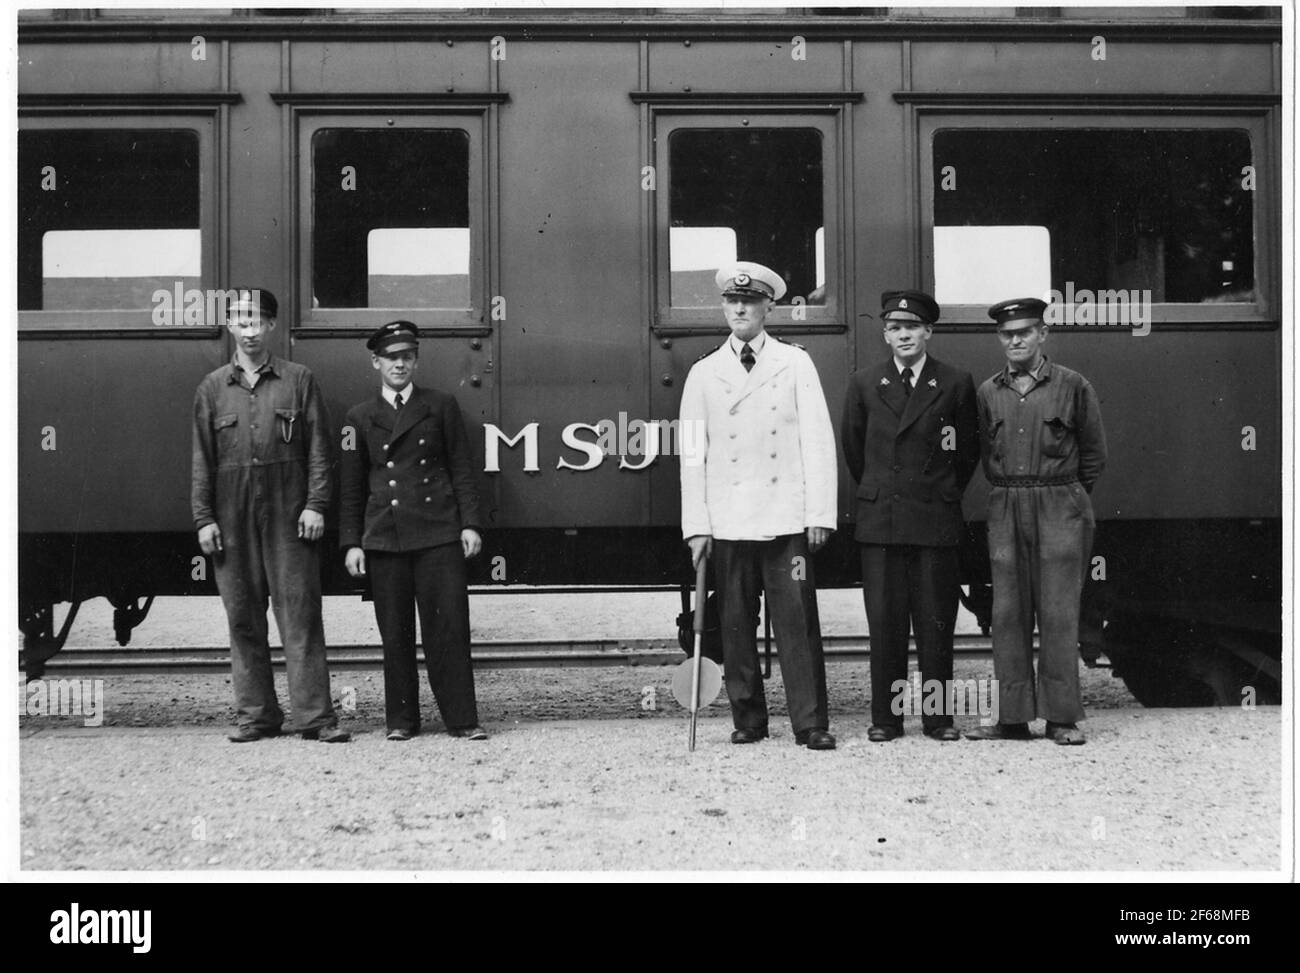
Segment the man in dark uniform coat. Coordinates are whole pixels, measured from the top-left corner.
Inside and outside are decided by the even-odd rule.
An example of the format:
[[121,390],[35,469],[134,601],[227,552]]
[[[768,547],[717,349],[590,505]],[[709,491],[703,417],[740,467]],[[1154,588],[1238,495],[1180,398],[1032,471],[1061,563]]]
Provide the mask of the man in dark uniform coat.
[[[900,685],[906,687],[909,622],[916,639],[922,677],[928,688],[937,679],[947,701],[953,670],[953,632],[958,606],[958,547],[963,529],[961,497],[980,459],[973,377],[929,356],[926,349],[940,308],[930,296],[920,291],[893,291],[882,294],[884,338],[894,354],[886,361],[854,373],[849,382],[842,425],[842,441],[848,466],[857,487],[855,538],[861,546],[864,598],[871,642],[872,724],[868,736],[874,742],[886,742],[903,735],[903,707],[897,705]],[[960,740],[947,704],[941,713],[923,712],[923,730],[929,737],[945,741]]]
[[459,407],[453,395],[411,384],[418,361],[418,331],[412,323],[398,320],[382,327],[367,340],[373,365],[383,379],[379,394],[348,411],[344,428],[353,430],[355,448],[343,450],[340,535],[347,570],[354,578],[370,574],[376,617],[384,648],[386,716],[389,740],[407,741],[420,730],[419,681],[415,655],[415,612],[418,608],[428,677],[444,723],[452,736],[487,739],[478,722],[472,667],[465,561],[481,551],[480,518],[469,445]]

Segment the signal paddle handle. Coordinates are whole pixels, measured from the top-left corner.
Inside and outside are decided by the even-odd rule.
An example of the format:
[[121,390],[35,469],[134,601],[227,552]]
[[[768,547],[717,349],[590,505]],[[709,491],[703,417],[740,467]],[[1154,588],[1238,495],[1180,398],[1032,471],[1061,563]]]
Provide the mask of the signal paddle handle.
[[694,637],[688,752],[694,752],[695,745],[699,700],[702,646],[702,639],[704,628],[705,580],[707,565],[707,556],[702,556],[696,571],[695,602],[693,624]]

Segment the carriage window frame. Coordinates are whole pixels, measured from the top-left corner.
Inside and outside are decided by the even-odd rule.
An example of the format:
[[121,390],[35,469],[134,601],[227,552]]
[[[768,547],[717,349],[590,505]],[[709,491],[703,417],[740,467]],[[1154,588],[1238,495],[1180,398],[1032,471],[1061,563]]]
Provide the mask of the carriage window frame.
[[[214,113],[123,114],[116,112],[46,115],[22,111],[19,115],[19,133],[31,131],[51,132],[132,131],[193,131],[198,137],[198,172],[200,255],[199,288],[206,293],[213,289],[218,276],[219,245],[216,137],[217,123]],[[220,332],[220,324],[162,326],[154,321],[154,308],[103,308],[99,309],[19,310],[17,328],[20,335],[25,332],[69,334],[84,333],[150,332],[173,336],[206,336]]]
[[802,113],[796,109],[771,111],[737,109],[733,111],[714,110],[689,114],[666,110],[654,113],[654,160],[657,182],[654,204],[655,223],[654,330],[658,333],[697,333],[702,329],[722,333],[727,330],[721,309],[721,296],[716,305],[705,307],[673,306],[672,301],[670,246],[672,173],[670,165],[670,142],[674,133],[684,130],[749,129],[772,128],[817,130],[821,137],[824,262],[826,277],[824,304],[802,304],[802,320],[795,320],[793,305],[777,305],[767,317],[766,328],[784,334],[813,333],[844,329],[845,253],[842,209],[845,205],[840,156],[840,120],[838,112]]
[[[1225,303],[1152,302],[1151,323],[1184,326],[1236,324],[1247,325],[1275,325],[1278,320],[1274,263],[1278,245],[1266,208],[1270,200],[1277,199],[1273,165],[1267,160],[1272,146],[1266,112],[1247,114],[1212,114],[1181,111],[1156,115],[1144,112],[1120,115],[1089,111],[1050,114],[1039,112],[959,112],[947,109],[918,113],[918,162],[922,209],[917,246],[924,279],[932,294],[936,285],[934,259],[935,201],[934,139],[939,131],[1033,130],[1038,131],[1103,129],[1113,131],[1170,130],[1212,130],[1246,132],[1257,179],[1252,208],[1255,296],[1252,301]],[[989,324],[986,305],[944,304],[940,327]]]
[[[299,119],[297,136],[298,154],[298,222],[299,232],[297,293],[299,310],[297,326],[305,334],[324,331],[368,332],[398,318],[410,321],[423,331],[487,330],[489,247],[486,178],[484,170],[485,111],[476,109],[463,112],[450,111],[391,113],[314,112]],[[315,224],[313,156],[312,146],[315,133],[324,129],[439,130],[462,130],[468,138],[468,215],[470,239],[468,308],[389,307],[331,308],[312,306],[314,285],[314,257],[313,244]]]

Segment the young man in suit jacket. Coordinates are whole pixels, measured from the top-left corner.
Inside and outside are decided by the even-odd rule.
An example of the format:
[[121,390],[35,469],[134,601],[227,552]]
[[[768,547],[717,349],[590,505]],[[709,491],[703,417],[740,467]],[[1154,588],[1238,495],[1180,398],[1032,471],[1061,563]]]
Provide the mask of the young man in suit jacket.
[[958,546],[963,532],[961,498],[979,460],[977,412],[972,376],[929,357],[926,348],[940,309],[932,297],[920,291],[890,291],[882,295],[884,339],[893,352],[890,358],[851,376],[844,408],[842,440],[849,470],[857,487],[855,540],[860,544],[865,604],[871,644],[872,718],[869,740],[883,743],[903,735],[903,708],[897,704],[900,685],[906,688],[909,622],[916,639],[926,699],[934,680],[942,685],[943,712],[922,712],[925,735],[944,741],[960,740],[948,702],[953,670],[953,633],[959,600]]
[[389,741],[405,741],[420,732],[419,683],[415,654],[415,612],[418,608],[428,678],[445,726],[453,736],[486,740],[486,733],[479,727],[470,654],[470,635],[465,561],[481,551],[480,518],[469,445],[458,405],[453,395],[411,384],[418,362],[418,331],[412,323],[400,320],[381,327],[367,341],[373,365],[383,381],[378,394],[348,411],[345,424],[355,432],[355,449],[343,450],[340,533],[346,568],[354,578],[370,574],[377,623],[383,640],[386,714]]

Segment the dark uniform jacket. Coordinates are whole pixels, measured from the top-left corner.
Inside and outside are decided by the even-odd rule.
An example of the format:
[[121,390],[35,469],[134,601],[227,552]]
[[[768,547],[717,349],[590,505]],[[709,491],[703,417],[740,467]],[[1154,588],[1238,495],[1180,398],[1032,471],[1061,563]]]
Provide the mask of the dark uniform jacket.
[[459,541],[461,529],[481,527],[477,490],[472,470],[470,449],[459,407],[453,395],[412,385],[413,394],[399,414],[379,393],[348,411],[343,429],[354,429],[354,448],[342,450],[340,543],[343,550],[353,547],[390,552],[411,551]]
[[906,395],[892,356],[881,363],[856,372],[849,380],[842,425],[842,440],[848,467],[856,485],[855,538],[859,543],[958,546],[963,528],[961,497],[980,460],[975,393],[972,377],[929,356],[910,396]]

